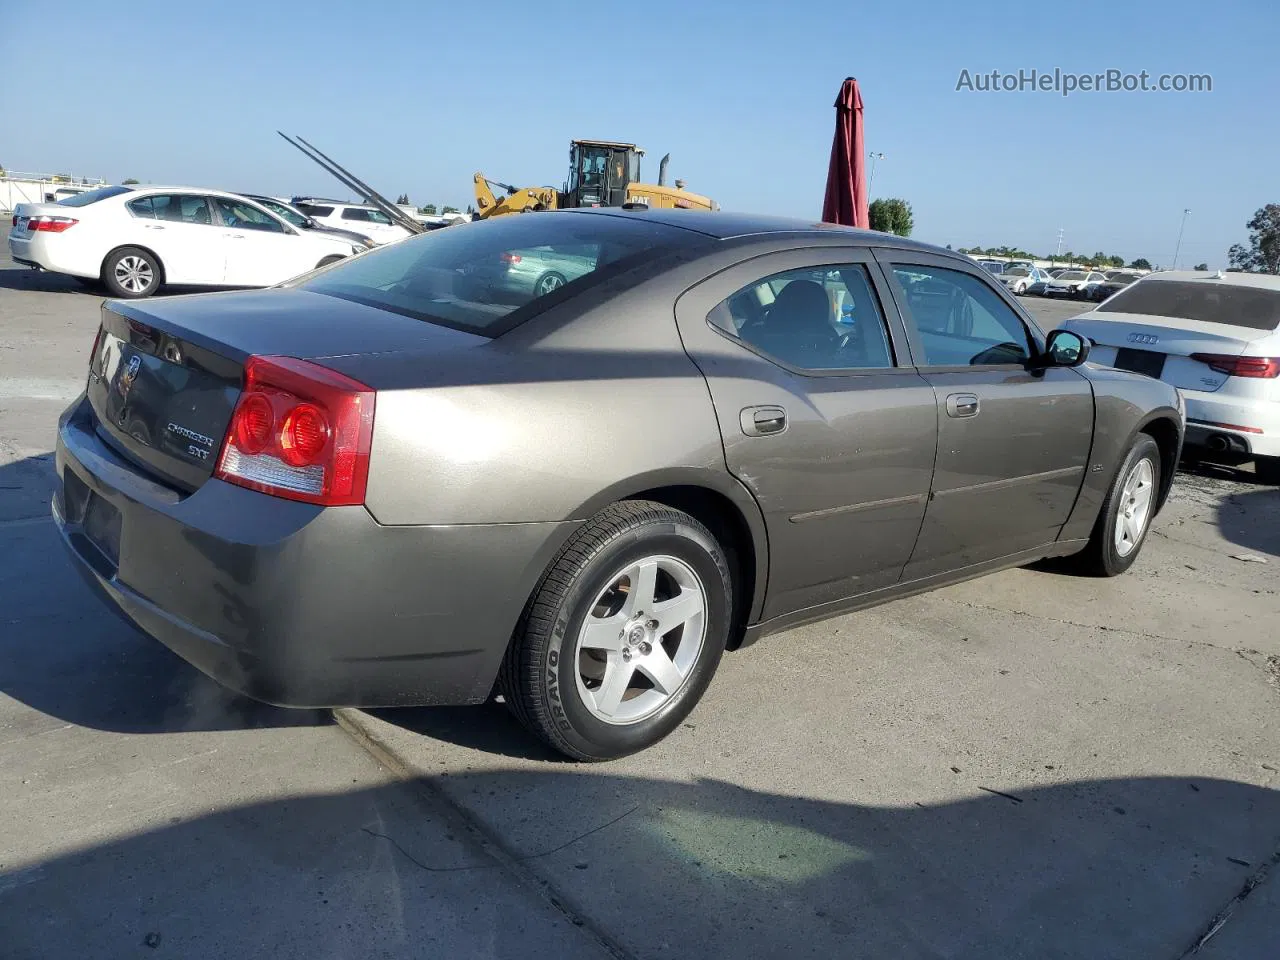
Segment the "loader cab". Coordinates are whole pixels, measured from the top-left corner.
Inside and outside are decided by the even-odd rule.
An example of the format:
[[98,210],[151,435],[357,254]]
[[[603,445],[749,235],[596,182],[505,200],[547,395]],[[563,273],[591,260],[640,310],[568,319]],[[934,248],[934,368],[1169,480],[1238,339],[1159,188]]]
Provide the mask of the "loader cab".
[[565,207],[621,207],[626,201],[627,187],[640,180],[640,159],[644,152],[633,144],[599,141],[577,140],[571,142],[569,176],[565,186]]

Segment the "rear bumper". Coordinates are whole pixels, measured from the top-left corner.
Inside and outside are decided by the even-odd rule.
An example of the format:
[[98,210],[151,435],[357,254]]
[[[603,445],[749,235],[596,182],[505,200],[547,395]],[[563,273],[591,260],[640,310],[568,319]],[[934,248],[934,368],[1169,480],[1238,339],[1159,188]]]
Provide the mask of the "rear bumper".
[[[42,232],[21,237],[9,236],[8,243],[11,258],[16,262],[51,272],[91,278],[99,274],[81,257],[75,255],[75,251],[68,251],[65,244],[54,246],[49,244],[49,235]],[[59,234],[53,236],[63,239]]]
[[379,706],[474,703],[487,698],[509,637],[545,566],[576,525],[572,522],[391,528],[377,524],[363,507],[323,508],[281,500],[212,479],[188,497],[152,482],[112,452],[94,433],[88,405],[82,397],[60,418],[56,454],[59,485],[53,507],[56,524],[78,570],[103,599],[133,623],[222,684],[250,697],[286,707]]
[[[1235,453],[1265,456],[1280,456],[1280,403],[1268,400],[1252,400],[1218,392],[1210,393],[1184,390],[1187,421],[1186,446],[1207,450],[1214,436],[1225,436],[1230,442],[1231,451]],[[1262,433],[1236,429],[1226,425],[1254,428]]]

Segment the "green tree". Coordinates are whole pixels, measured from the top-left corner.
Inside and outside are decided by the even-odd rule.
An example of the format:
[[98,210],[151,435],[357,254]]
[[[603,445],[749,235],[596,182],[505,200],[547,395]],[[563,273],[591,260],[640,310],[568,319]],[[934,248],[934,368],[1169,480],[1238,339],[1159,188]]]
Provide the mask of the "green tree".
[[407,206],[410,202],[407,194],[402,194],[396,199],[395,203],[398,205],[403,204]]
[[420,208],[419,212],[425,215],[435,215],[438,213],[436,204],[430,203]]
[[1234,244],[1230,249],[1228,255],[1232,267],[1244,272],[1280,274],[1280,204],[1271,203],[1261,207],[1247,225],[1250,232],[1249,245]]
[[457,213],[460,211],[455,207],[446,205],[442,208],[441,213],[444,214]]
[[1130,269],[1145,270],[1151,270],[1152,268],[1150,261],[1144,258],[1139,258],[1132,261],[1129,265]]
[[1111,266],[1117,268],[1122,268],[1125,264],[1124,258],[1117,255],[1112,255],[1108,261]]
[[910,237],[914,226],[912,209],[909,203],[899,198],[889,198],[874,200],[869,207],[869,220],[872,229],[905,237]]
[[1193,269],[1197,271],[1208,271],[1209,267],[1207,263],[1198,263]]
[[473,206],[469,204],[467,207],[466,212],[468,215],[473,216],[477,213]]
[[140,182],[137,178],[127,178],[121,181],[122,185],[134,185]]

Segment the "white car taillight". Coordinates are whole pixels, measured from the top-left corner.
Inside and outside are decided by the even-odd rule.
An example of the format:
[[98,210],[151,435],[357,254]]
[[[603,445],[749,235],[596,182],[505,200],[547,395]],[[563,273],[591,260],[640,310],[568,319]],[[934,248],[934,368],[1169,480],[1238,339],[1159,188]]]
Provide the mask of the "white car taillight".
[[[32,232],[44,232],[61,233],[76,225],[79,221],[73,218],[57,216],[48,216],[42,215],[29,218],[27,222],[27,229]],[[15,216],[15,227],[17,218]]]
[[279,497],[327,506],[362,505],[367,487],[376,393],[365,384],[313,363],[295,358],[251,356],[245,364],[244,384],[219,455],[215,476],[225,481]]

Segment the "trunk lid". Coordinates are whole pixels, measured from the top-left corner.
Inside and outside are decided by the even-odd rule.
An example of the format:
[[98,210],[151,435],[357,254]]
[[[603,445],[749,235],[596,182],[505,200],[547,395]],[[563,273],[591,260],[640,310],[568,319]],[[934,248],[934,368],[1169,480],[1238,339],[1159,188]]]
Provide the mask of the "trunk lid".
[[97,419],[96,431],[113,449],[159,479],[181,489],[193,492],[212,475],[242,385],[243,365],[250,355],[278,355],[316,361],[376,353],[441,353],[485,343],[485,338],[359,304],[301,290],[279,290],[196,295],[142,303],[110,301],[103,304],[101,330],[91,358],[86,392]]
[[14,206],[10,231],[12,236],[25,237],[29,232],[27,225],[30,219],[37,216],[75,217],[74,209],[52,203],[21,203]]
[[1157,317],[1144,314],[1107,313],[1103,315],[1089,313],[1069,320],[1068,327],[1095,342],[1090,359],[1102,364],[1144,372],[1159,366],[1159,378],[1181,389],[1208,392],[1216,391],[1226,382],[1227,376],[1190,357],[1194,353],[1238,356],[1244,353],[1252,342],[1271,335],[1270,331],[1170,317]]

